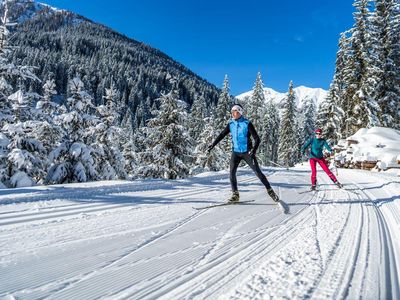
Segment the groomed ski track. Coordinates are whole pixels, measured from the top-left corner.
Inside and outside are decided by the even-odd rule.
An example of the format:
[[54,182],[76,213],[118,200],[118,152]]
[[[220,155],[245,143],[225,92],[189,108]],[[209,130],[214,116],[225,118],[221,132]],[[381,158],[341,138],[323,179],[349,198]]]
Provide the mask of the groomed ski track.
[[341,190],[331,184],[328,177],[319,169],[319,192],[298,193],[309,188],[309,175],[308,166],[287,169],[263,169],[272,185],[289,207],[291,213],[284,215],[266,194],[261,184],[249,169],[239,169],[238,180],[242,200],[256,200],[250,203],[197,210],[191,208],[223,201],[231,194],[227,172],[210,173],[185,180],[171,181],[157,180],[104,182],[36,187],[0,191],[0,299],[271,299],[400,299],[400,237],[400,178],[357,170],[339,170],[339,178],[346,188]]

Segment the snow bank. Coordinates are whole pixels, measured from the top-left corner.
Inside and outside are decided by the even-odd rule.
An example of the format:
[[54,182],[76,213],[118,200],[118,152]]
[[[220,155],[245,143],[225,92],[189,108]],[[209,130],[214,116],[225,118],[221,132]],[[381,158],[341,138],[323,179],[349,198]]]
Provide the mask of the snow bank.
[[345,149],[335,156],[335,160],[344,164],[345,162],[354,164],[362,162],[363,163],[376,163],[376,168],[380,170],[385,170],[389,168],[400,168],[400,131],[394,129],[381,127],[373,127],[369,129],[363,127],[353,135],[344,140],[339,141],[337,149]]

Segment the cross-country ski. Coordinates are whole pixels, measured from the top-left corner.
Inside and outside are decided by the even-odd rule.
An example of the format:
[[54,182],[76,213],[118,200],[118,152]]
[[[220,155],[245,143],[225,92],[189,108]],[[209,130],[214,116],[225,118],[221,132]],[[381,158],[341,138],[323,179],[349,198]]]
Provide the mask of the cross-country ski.
[[200,210],[212,208],[225,206],[232,205],[239,205],[254,202],[254,200],[247,200],[249,201],[245,201],[233,202],[228,202],[213,204],[206,206],[197,207],[193,207],[193,209]]

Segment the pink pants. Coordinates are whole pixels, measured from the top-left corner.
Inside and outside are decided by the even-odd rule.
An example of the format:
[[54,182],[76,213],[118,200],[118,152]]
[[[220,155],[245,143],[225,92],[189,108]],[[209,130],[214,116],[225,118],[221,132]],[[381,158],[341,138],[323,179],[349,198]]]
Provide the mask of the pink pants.
[[311,180],[313,186],[314,184],[315,186],[316,182],[317,173],[316,166],[317,161],[321,167],[325,172],[331,179],[334,182],[338,181],[337,180],[334,174],[328,168],[326,160],[323,158],[310,158],[310,164],[312,173],[311,176]]

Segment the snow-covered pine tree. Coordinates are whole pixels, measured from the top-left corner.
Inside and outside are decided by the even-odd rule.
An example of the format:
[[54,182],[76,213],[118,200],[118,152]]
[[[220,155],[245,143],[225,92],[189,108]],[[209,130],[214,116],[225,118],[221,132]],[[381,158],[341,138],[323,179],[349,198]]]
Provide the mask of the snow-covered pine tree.
[[304,143],[303,136],[303,126],[302,128],[303,122],[303,118],[299,116],[298,115],[295,119],[295,129],[294,127],[295,135],[295,139],[293,145],[295,149],[294,150],[293,158],[295,163],[303,161],[302,152],[301,154],[301,149]]
[[346,86],[342,101],[345,114],[344,123],[342,127],[345,132],[345,137],[352,134],[362,127],[369,127],[380,123],[378,118],[377,118],[379,107],[371,95],[373,91],[371,85],[373,81],[369,81],[368,77],[371,72],[372,65],[371,62],[371,55],[369,51],[371,44],[369,37],[370,23],[369,19],[370,15],[369,8],[370,0],[355,0],[354,4],[356,11],[354,14],[355,23],[351,31],[351,35],[349,39],[350,45],[350,54],[347,62],[346,79]]
[[5,123],[13,123],[13,118],[11,108],[11,104],[8,98],[14,91],[14,87],[10,83],[11,79],[16,82],[22,82],[29,79],[40,82],[38,78],[33,72],[33,67],[22,65],[16,65],[11,62],[10,58],[15,50],[10,43],[10,32],[8,28],[15,25],[9,21],[8,17],[9,13],[8,6],[8,1],[2,1],[0,4],[4,13],[0,18],[0,128],[2,128]]
[[42,142],[36,139],[36,132],[42,128],[42,122],[32,120],[33,113],[31,99],[24,93],[20,90],[8,97],[11,103],[15,122],[4,125],[2,129],[5,134],[10,138],[9,151],[7,158],[7,166],[9,182],[7,186],[14,187],[31,186],[42,181],[45,175],[45,162],[47,155],[47,151],[43,146]]
[[9,174],[7,166],[7,154],[9,153],[8,146],[10,142],[9,138],[4,134],[2,129],[5,124],[12,123],[13,120],[10,101],[8,101],[8,97],[14,89],[8,81],[11,74],[8,71],[9,62],[8,58],[8,54],[12,51],[10,46],[8,44],[8,38],[9,32],[7,28],[8,20],[7,18],[8,10],[6,3],[0,3],[5,6],[4,13],[0,20],[1,20],[0,29],[0,131],[1,129],[0,136],[0,188],[6,187],[9,183]]
[[84,182],[98,179],[95,162],[93,155],[93,150],[89,145],[93,142],[92,131],[92,127],[98,123],[98,119],[92,114],[94,107],[92,103],[92,98],[85,89],[83,83],[78,76],[69,81],[69,90],[70,96],[67,100],[68,106],[68,112],[59,116],[57,119],[64,129],[66,133],[66,139],[56,148],[50,153],[49,158],[51,165],[45,183]]
[[335,99],[338,99],[335,88],[332,84],[325,101],[321,103],[320,107],[318,109],[316,125],[323,130],[324,136],[326,139],[332,143],[336,143],[341,137],[340,130],[340,125],[344,115],[344,112],[336,102]]
[[[302,109],[302,117],[300,120],[301,124],[299,126],[299,144],[300,146],[299,151],[299,155],[301,155],[301,147],[305,142],[306,141],[313,136],[316,125],[315,126],[316,120],[316,106],[312,98],[308,97],[304,100],[304,105]],[[302,159],[302,157],[298,158]]]
[[134,134],[128,134],[124,136],[126,139],[123,144],[122,147],[122,153],[124,158],[125,164],[124,168],[129,178],[133,178],[135,174],[135,169],[138,164],[137,161],[137,149],[134,138]]
[[334,76],[328,93],[329,103],[324,108],[318,107],[317,120],[317,127],[322,128],[327,124],[330,110],[332,113],[331,117],[335,115],[333,105],[336,105],[336,109],[341,113],[341,118],[331,120],[330,122],[338,122],[335,124],[336,130],[334,134],[337,136],[331,138],[336,141],[346,134],[345,132],[347,122],[345,122],[344,113],[344,109],[349,108],[350,103],[348,98],[346,98],[347,92],[351,90],[351,86],[349,84],[353,77],[353,71],[351,68],[353,60],[351,59],[350,43],[348,36],[349,32],[342,32],[340,38],[338,48],[339,48],[336,57],[336,64]]
[[8,27],[12,26],[8,18],[8,1],[3,1],[0,5],[3,6],[3,15],[0,19],[0,126],[5,138],[9,143],[7,147],[9,152],[2,155],[0,159],[0,170],[2,185],[12,187],[30,186],[38,182],[43,178],[44,170],[43,158],[45,157],[45,150],[41,142],[34,138],[32,133],[37,124],[31,119],[35,116],[31,104],[32,98],[38,96],[34,93],[24,93],[22,86],[16,93],[10,82],[12,81],[20,83],[20,87],[24,81],[30,80],[41,82],[33,72],[33,67],[13,64],[10,59],[14,50],[9,41],[9,32]]
[[207,153],[207,148],[211,141],[215,139],[219,133],[215,131],[215,128],[213,127],[213,123],[210,118],[205,118],[204,122],[205,125],[198,139],[198,142],[194,152],[196,159],[194,166],[191,170],[190,174],[195,174],[207,171],[218,171],[224,163],[224,159],[223,158],[227,155],[220,148],[216,147],[209,153]]
[[263,165],[270,165],[278,162],[278,150],[279,140],[280,120],[279,111],[276,104],[272,100],[268,100],[265,111],[262,121],[262,126],[264,129],[261,136],[261,143],[259,149],[259,157]]
[[296,161],[295,160],[297,154],[295,153],[297,148],[296,133],[295,115],[296,111],[295,102],[295,97],[293,89],[293,83],[294,82],[290,81],[288,93],[284,101],[284,105],[282,115],[280,130],[279,139],[278,156],[278,160],[280,164],[290,167],[294,165]]
[[397,128],[400,126],[400,103],[400,40],[399,36],[400,32],[400,4],[394,0],[375,0],[375,11],[371,19],[372,29],[370,34],[373,58],[372,63],[374,67],[370,73],[369,80],[372,81],[373,96],[378,103],[381,109],[380,120],[383,126]]
[[193,151],[192,146],[193,142],[188,133],[186,125],[188,118],[184,102],[179,99],[175,83],[169,94],[164,94],[157,100],[159,103],[159,110],[151,112],[155,116],[147,122],[147,127],[143,128],[146,134],[143,142],[145,150],[139,154],[139,160],[141,164],[137,171],[138,176],[143,177],[173,179],[186,177],[189,173],[190,167],[194,159],[192,155]]
[[[223,86],[214,114],[214,127],[217,133],[222,131],[227,125],[229,121],[231,114],[231,108],[233,104],[233,100],[230,95],[230,91],[228,75],[225,75]],[[231,143],[228,138],[224,138],[216,147],[223,151],[221,152],[228,153],[231,151]],[[229,167],[229,161],[230,159],[228,155],[224,155],[224,162],[220,169],[223,169]]]
[[122,145],[122,153],[124,158],[125,164],[124,168],[128,176],[132,178],[134,175],[135,166],[137,165],[136,159],[137,145],[141,145],[141,142],[135,143],[134,136],[140,131],[140,127],[135,130],[133,129],[132,114],[130,107],[125,107],[124,111],[126,112],[124,119],[122,122],[121,127],[124,132],[123,140],[121,141]]
[[[389,112],[393,107],[394,128],[400,130],[400,65],[400,39],[398,38],[400,30],[400,3],[395,0],[390,0],[390,5],[392,24],[389,36],[391,46],[390,49],[388,63],[389,65],[388,69],[391,70],[392,77],[391,82],[396,82],[394,85],[392,84],[389,85],[389,91],[393,90],[394,95],[393,98],[395,99],[393,105],[390,106],[390,108],[382,108],[383,111]],[[390,91],[388,97],[390,97]],[[384,117],[381,119],[384,120]]]
[[338,47],[338,51],[336,55],[335,71],[332,83],[330,88],[335,90],[335,94],[334,102],[343,107],[344,96],[347,86],[349,80],[353,73],[349,68],[350,58],[350,42],[348,36],[349,32],[343,32],[340,36]]
[[301,139],[304,141],[308,140],[313,134],[315,129],[316,113],[316,106],[312,98],[311,97],[307,97],[304,102],[303,111],[303,122],[301,128]]
[[98,168],[98,174],[100,179],[104,180],[125,179],[127,178],[127,174],[124,168],[125,166],[125,160],[121,150],[123,146],[122,142],[127,140],[127,134],[116,125],[118,121],[118,115],[115,104],[119,97],[119,93],[115,87],[113,82],[110,87],[105,89],[105,94],[104,99],[105,105],[101,105],[97,107],[97,111],[100,116],[100,121],[96,126],[94,130],[95,141],[92,146],[96,154],[95,157]]
[[247,114],[246,114],[253,124],[257,132],[262,136],[262,131],[263,127],[261,126],[263,114],[264,116],[265,104],[264,85],[261,77],[261,73],[258,71],[250,100],[247,106]]
[[[66,112],[66,107],[53,101],[53,97],[57,94],[54,79],[48,79],[43,86],[43,95],[36,104],[36,124],[32,133],[33,137],[39,141],[41,141],[47,153],[49,153],[59,145],[64,137],[65,133],[61,126],[54,121],[61,114]],[[47,171],[50,167],[50,163],[47,156],[44,160],[46,175],[47,177]]]
[[204,129],[205,123],[204,119],[206,118],[207,111],[205,99],[202,97],[196,97],[192,105],[190,114],[188,122],[189,134],[196,144],[198,143],[199,137]]
[[55,82],[53,78],[49,78],[43,85],[43,95],[40,100],[36,104],[36,108],[39,114],[38,118],[46,121],[49,123],[54,123],[54,118],[59,115],[66,112],[65,106],[59,104],[52,99],[57,95],[56,86]]

